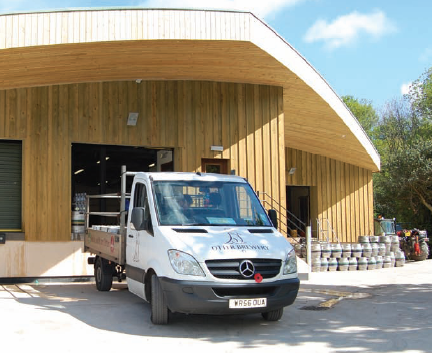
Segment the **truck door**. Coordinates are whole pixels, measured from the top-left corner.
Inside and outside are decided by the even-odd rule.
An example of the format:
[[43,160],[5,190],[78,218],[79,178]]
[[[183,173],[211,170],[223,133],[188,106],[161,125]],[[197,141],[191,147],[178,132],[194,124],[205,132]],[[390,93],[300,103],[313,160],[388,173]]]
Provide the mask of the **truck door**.
[[[131,266],[146,270],[144,259],[145,261],[146,242],[148,244],[149,238],[153,238],[152,227],[147,230],[136,230],[131,224],[130,218],[131,216],[129,213],[129,221],[127,231],[126,262]],[[134,187],[132,204],[133,208],[137,207],[144,208],[145,220],[151,224],[151,218],[148,199],[148,188],[144,182],[137,182]]]

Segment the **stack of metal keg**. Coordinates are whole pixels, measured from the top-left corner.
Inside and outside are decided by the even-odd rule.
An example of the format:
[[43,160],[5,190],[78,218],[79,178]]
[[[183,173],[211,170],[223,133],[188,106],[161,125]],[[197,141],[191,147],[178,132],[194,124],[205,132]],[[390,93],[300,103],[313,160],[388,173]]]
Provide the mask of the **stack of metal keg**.
[[[358,237],[358,244],[353,244],[352,256],[357,258],[358,266],[358,270],[369,270],[393,267],[394,266],[402,266],[405,262],[405,257],[403,251],[400,250],[399,245],[399,240],[398,236],[373,236],[363,235]],[[398,261],[396,265],[396,257]]]
[[347,252],[351,253],[351,247],[343,246],[338,243],[331,244],[327,242],[315,242],[311,244],[312,264],[312,272],[336,271],[337,270],[342,271],[346,271],[349,267],[349,263],[348,259]]
[[371,270],[398,266],[403,266],[405,262],[405,256],[399,247],[399,240],[398,236],[376,236],[362,235],[358,237],[358,243],[341,243],[343,244],[314,241],[311,245],[312,265],[312,272],[339,271]]

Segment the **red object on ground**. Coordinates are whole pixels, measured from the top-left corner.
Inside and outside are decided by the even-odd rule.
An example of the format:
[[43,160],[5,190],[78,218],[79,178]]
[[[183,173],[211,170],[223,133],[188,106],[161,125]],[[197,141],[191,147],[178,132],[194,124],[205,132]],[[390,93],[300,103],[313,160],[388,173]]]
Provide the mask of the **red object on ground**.
[[420,247],[418,243],[415,243],[414,245],[414,249],[415,255],[420,255],[421,251],[420,252]]

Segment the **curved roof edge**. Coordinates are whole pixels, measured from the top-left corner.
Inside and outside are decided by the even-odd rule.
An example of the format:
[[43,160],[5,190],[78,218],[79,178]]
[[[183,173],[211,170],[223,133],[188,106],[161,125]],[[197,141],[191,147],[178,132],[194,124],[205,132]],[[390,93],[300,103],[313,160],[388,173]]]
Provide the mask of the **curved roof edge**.
[[[273,32],[277,37],[273,36],[274,41],[268,40],[269,38],[257,37],[258,41],[253,42],[271,55],[292,71],[307,84],[328,103],[341,118],[351,131],[355,134],[374,162],[379,172],[380,168],[380,157],[378,151],[369,137],[357,119],[345,104],[341,98],[324,78],[299,52],[271,27],[258,17],[251,13],[254,18],[265,26],[269,31]],[[285,46],[284,49],[276,42],[281,41]],[[252,34],[250,38],[255,38]],[[293,51],[296,55],[292,55]]]
[[207,11],[218,12],[235,13],[239,13],[250,14],[257,18],[259,18],[250,11],[245,10],[225,9],[220,9],[209,7],[207,8],[203,7],[197,8],[191,7],[181,8],[163,7],[159,7],[149,8],[141,6],[109,6],[105,7],[77,7],[55,8],[42,10],[26,11],[20,11],[0,12],[0,16],[15,15],[35,14],[54,13],[76,12],[103,11],[118,11],[135,10],[158,11]]

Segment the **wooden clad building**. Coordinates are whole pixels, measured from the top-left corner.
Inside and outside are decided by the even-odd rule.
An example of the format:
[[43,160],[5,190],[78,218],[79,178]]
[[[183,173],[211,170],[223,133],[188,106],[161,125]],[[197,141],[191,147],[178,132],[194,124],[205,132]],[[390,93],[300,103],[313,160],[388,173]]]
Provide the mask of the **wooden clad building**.
[[[379,155],[356,120],[324,79],[287,42],[251,13],[189,10],[114,9],[106,10],[96,9],[22,14],[0,15],[0,233],[6,233],[6,243],[0,245],[0,277],[24,277],[86,275],[92,269],[86,265],[81,242],[71,240],[71,216],[75,173],[80,160],[73,147],[120,146],[158,151],[170,151],[173,157],[171,168],[176,171],[206,171],[206,165],[216,166],[219,171],[247,177],[257,191],[266,193],[274,199],[271,203],[284,214],[284,208],[295,209],[290,201],[306,200],[307,218],[311,220],[317,237],[316,219],[329,220],[340,241],[352,242],[361,234],[369,234],[373,228],[372,172],[379,171]],[[139,113],[136,125],[127,125],[129,113]]]

